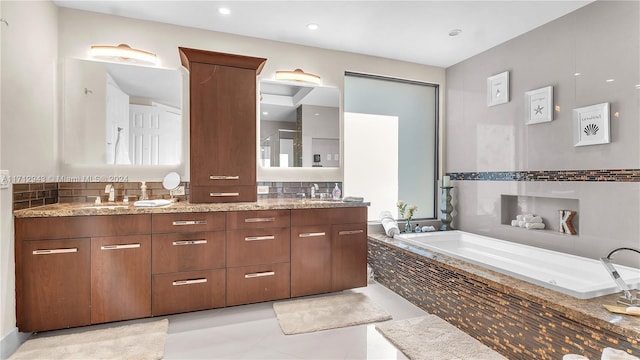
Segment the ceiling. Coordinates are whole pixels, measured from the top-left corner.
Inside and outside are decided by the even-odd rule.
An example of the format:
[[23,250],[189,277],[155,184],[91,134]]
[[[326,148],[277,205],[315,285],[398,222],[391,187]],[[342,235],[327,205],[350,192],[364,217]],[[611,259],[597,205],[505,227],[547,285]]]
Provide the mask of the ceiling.
[[[59,6],[210,30],[309,46],[376,56],[434,66],[448,67],[575,10],[591,2],[593,0],[549,1],[534,0],[488,1],[475,0],[467,1],[327,1],[240,1],[236,0],[220,1],[192,1],[150,0],[142,1],[90,0],[53,0]],[[230,14],[224,16],[217,11],[221,6],[230,9]],[[454,29],[463,30],[458,36],[449,36],[449,32]],[[313,22],[320,27],[316,30],[310,30],[306,27]]]

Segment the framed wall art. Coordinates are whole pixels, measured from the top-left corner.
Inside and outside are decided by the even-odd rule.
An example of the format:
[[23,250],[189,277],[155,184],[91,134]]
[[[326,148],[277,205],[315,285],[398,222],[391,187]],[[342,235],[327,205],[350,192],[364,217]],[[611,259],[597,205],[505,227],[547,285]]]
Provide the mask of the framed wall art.
[[487,78],[487,106],[494,106],[500,104],[507,103],[509,100],[509,72],[505,70],[505,72],[491,76],[492,77]]
[[610,130],[609,103],[603,103],[580,108],[573,109],[574,135],[574,146],[582,146],[600,144],[610,143]]
[[525,120],[528,125],[545,122],[549,122],[553,120],[553,86],[548,86],[546,87],[525,92]]

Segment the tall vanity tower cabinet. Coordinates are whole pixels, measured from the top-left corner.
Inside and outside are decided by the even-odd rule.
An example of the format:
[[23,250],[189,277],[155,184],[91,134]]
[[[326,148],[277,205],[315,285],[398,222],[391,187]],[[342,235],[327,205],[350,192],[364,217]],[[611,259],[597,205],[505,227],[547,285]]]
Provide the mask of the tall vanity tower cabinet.
[[257,200],[256,176],[256,80],[267,59],[192,49],[179,47],[182,65],[189,70],[190,122],[190,202],[197,203],[240,202],[253,202]]

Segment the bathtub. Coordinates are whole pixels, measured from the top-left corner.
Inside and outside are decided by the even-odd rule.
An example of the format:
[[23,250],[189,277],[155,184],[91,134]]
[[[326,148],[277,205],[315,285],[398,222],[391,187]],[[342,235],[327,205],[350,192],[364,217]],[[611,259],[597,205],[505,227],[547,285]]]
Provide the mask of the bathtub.
[[[399,234],[394,238],[409,245],[436,252],[481,266],[580,299],[588,299],[621,291],[599,260],[592,259],[496,239],[456,230],[444,232]],[[614,265],[618,272],[631,289],[640,289],[640,269],[618,265]]]

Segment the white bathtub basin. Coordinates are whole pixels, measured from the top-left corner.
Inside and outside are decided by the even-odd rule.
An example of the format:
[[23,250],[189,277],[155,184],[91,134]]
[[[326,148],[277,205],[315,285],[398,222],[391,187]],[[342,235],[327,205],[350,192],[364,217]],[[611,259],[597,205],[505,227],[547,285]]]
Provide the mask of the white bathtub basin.
[[[600,261],[596,260],[492,238],[456,230],[444,232],[405,234],[396,235],[396,239],[411,245],[425,249],[434,251],[487,268],[526,281],[581,299],[587,299],[614,293],[621,292]],[[640,289],[640,269],[618,265],[614,265],[622,278],[632,289]]]

